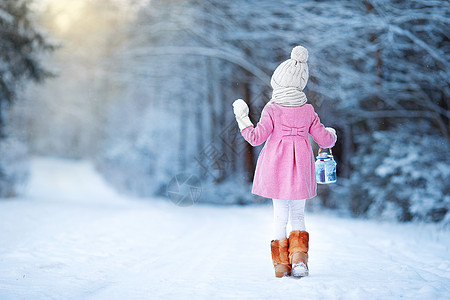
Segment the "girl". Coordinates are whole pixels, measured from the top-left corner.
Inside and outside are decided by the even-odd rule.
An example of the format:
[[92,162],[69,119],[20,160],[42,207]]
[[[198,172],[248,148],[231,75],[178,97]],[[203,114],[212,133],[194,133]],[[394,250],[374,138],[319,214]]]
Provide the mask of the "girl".
[[[271,252],[276,278],[291,275],[299,277],[308,275],[308,247],[309,235],[305,227],[304,216],[305,200],[316,196],[316,180],[314,159],[309,139],[309,133],[321,148],[330,148],[335,145],[337,138],[335,130],[331,128],[325,128],[321,123],[312,105],[306,104],[307,100],[306,96],[302,91],[306,86],[309,75],[307,63],[308,53],[303,46],[296,46],[291,53],[291,58],[280,64],[273,73],[271,80],[273,91],[272,98],[264,108],[259,122],[255,128],[248,117],[249,109],[244,100],[238,99],[233,104],[233,110],[242,135],[253,147],[267,141],[258,158],[253,184],[252,193],[265,197],[273,199],[274,217],[273,239],[271,243]],[[289,214],[292,230],[287,239],[286,228]]]

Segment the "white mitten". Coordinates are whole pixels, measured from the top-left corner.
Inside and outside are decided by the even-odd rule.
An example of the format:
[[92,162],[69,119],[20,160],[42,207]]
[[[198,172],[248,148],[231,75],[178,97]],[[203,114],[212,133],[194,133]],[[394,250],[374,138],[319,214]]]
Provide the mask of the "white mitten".
[[240,130],[244,130],[243,129],[253,125],[248,116],[249,110],[248,106],[247,105],[244,100],[240,99],[238,99],[233,102],[233,109],[235,116],[237,122]]
[[331,133],[334,137],[335,138],[335,142],[337,142],[337,135],[335,129],[330,127],[326,127],[325,129]]

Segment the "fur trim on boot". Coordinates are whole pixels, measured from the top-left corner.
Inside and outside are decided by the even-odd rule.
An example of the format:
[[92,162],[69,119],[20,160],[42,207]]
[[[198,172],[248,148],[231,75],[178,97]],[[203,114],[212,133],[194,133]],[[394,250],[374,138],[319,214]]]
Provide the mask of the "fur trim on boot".
[[290,276],[291,268],[289,262],[288,243],[288,239],[286,238],[281,240],[271,240],[271,249],[272,259],[275,270],[275,275],[279,278],[285,276]]
[[305,231],[296,230],[291,232],[289,238],[289,261],[292,267],[292,275],[298,277],[308,276],[309,272],[308,267],[308,253],[309,245],[308,247],[309,241],[309,233]]

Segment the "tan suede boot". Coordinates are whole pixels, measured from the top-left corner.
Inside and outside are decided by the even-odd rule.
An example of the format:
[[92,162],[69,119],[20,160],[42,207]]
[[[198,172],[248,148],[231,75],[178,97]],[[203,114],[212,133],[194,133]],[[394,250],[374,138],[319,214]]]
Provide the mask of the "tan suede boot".
[[309,272],[308,267],[308,255],[309,233],[305,231],[296,230],[291,232],[289,238],[289,262],[291,263],[292,271],[292,276],[299,277],[308,276]]
[[272,259],[275,270],[275,274],[277,278],[286,276],[290,276],[291,268],[289,262],[288,243],[288,239],[287,238],[280,240],[271,240],[271,247]]

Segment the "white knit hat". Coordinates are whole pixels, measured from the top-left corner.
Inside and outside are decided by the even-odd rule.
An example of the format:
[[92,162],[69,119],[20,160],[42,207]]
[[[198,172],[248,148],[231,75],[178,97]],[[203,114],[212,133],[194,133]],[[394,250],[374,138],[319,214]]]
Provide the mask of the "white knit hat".
[[278,66],[274,72],[271,79],[271,85],[273,89],[291,87],[303,90],[307,83],[309,76],[308,66],[306,62],[308,58],[308,53],[307,49],[301,46],[297,46],[293,48],[291,54],[291,58],[285,61]]

